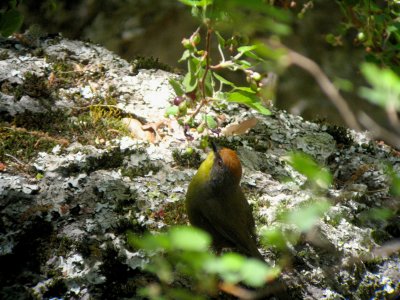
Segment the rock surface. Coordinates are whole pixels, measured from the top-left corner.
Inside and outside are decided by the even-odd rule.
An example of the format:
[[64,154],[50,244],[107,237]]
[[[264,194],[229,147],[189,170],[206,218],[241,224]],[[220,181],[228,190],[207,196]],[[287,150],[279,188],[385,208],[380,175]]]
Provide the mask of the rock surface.
[[[155,129],[159,135],[153,145],[128,135],[89,145],[72,141],[37,154],[29,163],[34,172],[0,171],[0,299],[54,298],[73,299],[103,299],[135,297],[136,289],[154,280],[140,268],[147,262],[144,253],[132,251],[126,244],[125,232],[129,229],[139,234],[146,230],[156,231],[178,223],[186,223],[186,216],[168,217],[182,207],[187,186],[196,169],[180,166],[174,158],[174,151],[182,151],[193,142],[186,140],[182,129],[172,120],[163,119],[165,109],[174,95],[167,79],[178,76],[158,69],[136,70],[127,62],[101,47],[87,43],[57,38],[40,40],[40,47],[34,49],[15,40],[0,41],[0,117],[7,121],[22,115],[65,113],[69,122],[76,122],[75,109],[92,105],[100,98],[105,100],[112,90],[115,108],[145,124],[163,122],[168,125]],[[269,117],[264,117],[231,103],[224,113],[208,110],[213,115],[226,115],[223,125],[256,116],[260,121],[247,135],[221,138],[221,142],[237,149],[244,168],[243,187],[253,207],[258,229],[279,226],[282,207],[291,210],[314,197],[304,177],[287,164],[286,156],[292,151],[301,150],[329,168],[334,177],[334,183],[326,196],[332,204],[329,211],[300,243],[292,247],[294,258],[291,269],[284,273],[294,299],[380,299],[394,297],[400,290],[400,262],[398,252],[386,257],[372,256],[373,250],[400,236],[399,200],[389,194],[389,178],[385,171],[389,164],[397,174],[400,170],[400,158],[398,153],[386,146],[369,140],[366,134],[339,130],[327,125],[312,123],[280,111]],[[364,218],[371,209],[389,207],[396,213],[386,221]],[[265,247],[264,254],[271,261],[277,258],[275,252]],[[315,243],[314,235],[325,244]]]

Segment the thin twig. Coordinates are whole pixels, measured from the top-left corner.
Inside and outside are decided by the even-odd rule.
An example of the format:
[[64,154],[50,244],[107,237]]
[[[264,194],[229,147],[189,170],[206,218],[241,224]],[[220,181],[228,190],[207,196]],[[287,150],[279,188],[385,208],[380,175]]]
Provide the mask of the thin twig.
[[202,97],[204,100],[206,97],[206,77],[208,73],[210,66],[210,54],[211,36],[212,30],[210,27],[207,31],[206,42],[206,50],[204,56],[205,54],[206,63],[205,70],[202,79],[200,83],[201,87]]
[[398,132],[396,133],[400,133],[400,122],[398,117],[398,113],[394,105],[389,105],[391,106],[386,107],[386,113],[388,117],[388,119],[393,128]]
[[202,78],[199,84],[200,84],[200,88],[202,96],[202,98],[201,102],[191,116],[191,118],[194,118],[200,111],[203,106],[207,103],[206,90],[206,85],[205,80],[206,82],[206,77],[210,68],[210,51],[211,37],[212,29],[208,27],[206,38],[206,50],[204,56],[206,60],[206,64],[204,73]]
[[223,51],[221,47],[221,44],[218,43],[218,49],[221,56],[222,60],[221,62],[225,62],[225,57]]
[[369,130],[372,135],[376,138],[380,138],[389,144],[393,146],[398,149],[400,149],[400,136],[397,135],[389,131],[378,124],[370,117],[364,112],[360,112],[359,115],[359,120],[362,125],[367,129]]
[[25,163],[24,163],[20,160],[14,156],[10,154],[5,153],[5,156],[7,156],[15,160],[17,163],[21,165],[25,165]]
[[340,94],[333,84],[318,65],[310,59],[292,50],[288,49],[288,56],[290,60],[290,63],[298,66],[309,72],[314,78],[317,82],[322,90],[335,106],[340,113],[347,125],[352,128],[356,130],[361,130],[359,125],[355,116],[348,105],[346,101]]
[[257,298],[256,297],[256,293],[253,291],[244,288],[237,285],[221,282],[219,285],[219,289],[224,292],[239,298],[240,299],[248,299],[248,300]]

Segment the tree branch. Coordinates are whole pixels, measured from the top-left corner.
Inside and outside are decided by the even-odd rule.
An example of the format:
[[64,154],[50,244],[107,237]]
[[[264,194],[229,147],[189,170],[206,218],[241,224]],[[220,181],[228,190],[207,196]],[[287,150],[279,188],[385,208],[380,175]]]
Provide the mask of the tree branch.
[[290,60],[290,63],[298,66],[309,72],[312,75],[319,85],[321,89],[325,94],[331,101],[340,113],[342,117],[348,126],[356,130],[361,130],[359,125],[355,116],[348,105],[346,101],[340,94],[336,88],[322,70],[315,62],[308,58],[292,50],[286,49],[289,51],[288,56]]

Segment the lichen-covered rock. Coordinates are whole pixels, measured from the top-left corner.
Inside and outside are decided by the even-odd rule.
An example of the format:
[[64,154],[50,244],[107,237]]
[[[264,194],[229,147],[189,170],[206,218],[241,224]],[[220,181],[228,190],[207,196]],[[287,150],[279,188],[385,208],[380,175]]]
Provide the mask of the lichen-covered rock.
[[[105,99],[112,93],[113,106],[144,123],[166,122],[166,126],[155,129],[160,136],[151,145],[127,135],[103,141],[102,136],[90,144],[77,143],[75,136],[67,143],[37,154],[29,164],[29,172],[7,171],[0,173],[0,299],[43,298],[111,299],[135,296],[136,290],[154,279],[140,268],[148,261],[144,254],[131,248],[126,241],[126,232],[158,231],[172,225],[187,223],[183,203],[188,183],[196,170],[179,157],[190,142],[186,141],[181,127],[173,120],[163,119],[164,111],[174,93],[167,80],[177,75],[158,70],[135,70],[130,64],[101,47],[86,43],[57,38],[40,40],[41,56],[13,40],[0,41],[0,47],[9,57],[0,61],[0,115],[5,121],[28,112],[33,116],[61,110],[70,121],[66,128],[78,122],[83,136],[88,124],[76,120],[75,111],[87,108],[100,98]],[[281,211],[295,209],[316,196],[307,185],[307,179],[286,163],[289,152],[300,150],[312,156],[315,160],[329,168],[334,177],[334,183],[325,196],[333,205],[315,227],[290,248],[293,259],[290,269],[282,274],[294,299],[351,299],[388,298],[400,290],[400,266],[398,254],[385,257],[373,255],[376,248],[399,236],[399,200],[390,195],[387,165],[399,173],[400,159],[392,149],[369,140],[366,134],[348,131],[342,139],[330,126],[306,122],[298,117],[279,111],[266,118],[235,104],[229,104],[225,114],[225,124],[256,116],[259,120],[257,125],[244,136],[220,137],[219,144],[236,148],[244,168],[242,185],[253,208],[258,230],[283,225],[279,217]],[[365,217],[372,209],[388,206],[396,213],[385,221]],[[279,259],[275,250],[266,247],[263,252],[270,262]],[[47,127],[55,126],[59,120],[52,118]],[[224,114],[209,107],[210,114]],[[91,116],[95,117],[102,114],[94,109]],[[193,133],[195,140],[200,135]]]

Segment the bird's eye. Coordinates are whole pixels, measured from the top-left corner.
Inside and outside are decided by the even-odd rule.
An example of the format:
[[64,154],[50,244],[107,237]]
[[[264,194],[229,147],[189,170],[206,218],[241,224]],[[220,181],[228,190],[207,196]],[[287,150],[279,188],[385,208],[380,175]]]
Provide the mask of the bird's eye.
[[223,166],[223,162],[222,159],[218,159],[217,162],[219,167],[222,167]]

